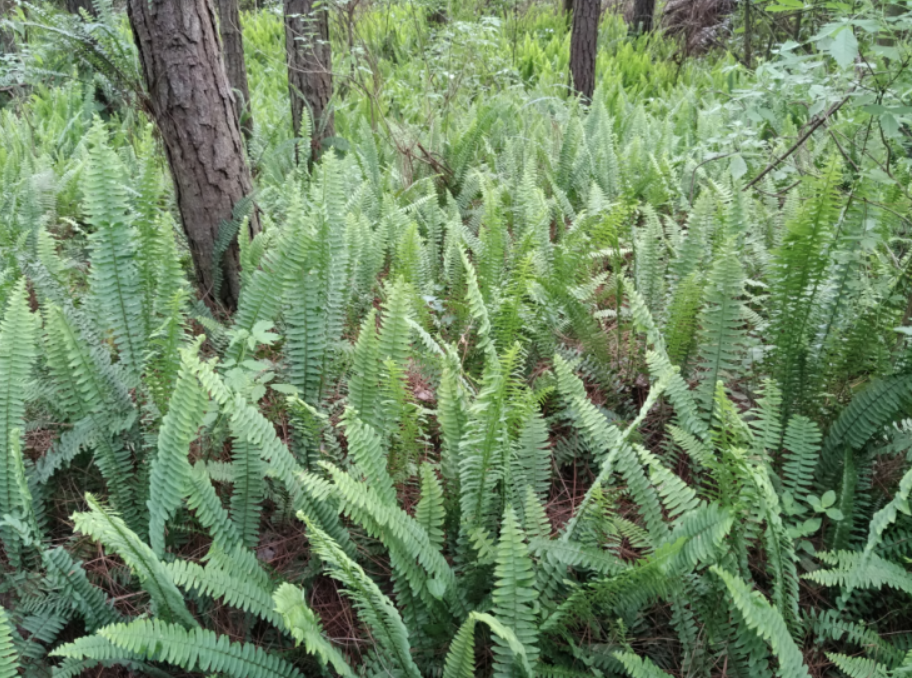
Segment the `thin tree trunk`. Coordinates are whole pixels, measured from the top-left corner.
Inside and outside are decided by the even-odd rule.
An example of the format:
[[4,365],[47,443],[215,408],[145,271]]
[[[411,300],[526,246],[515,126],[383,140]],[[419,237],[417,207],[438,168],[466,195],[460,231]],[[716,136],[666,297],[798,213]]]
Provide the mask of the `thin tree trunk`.
[[88,12],[92,16],[97,17],[97,13],[92,0],[66,0],[67,11],[74,13],[84,10]]
[[219,24],[223,54],[228,81],[234,91],[236,112],[245,138],[249,139],[253,130],[250,103],[248,80],[244,57],[243,33],[241,27],[238,0],[217,0],[219,19]]
[[576,92],[581,95],[587,103],[591,100],[595,85],[595,72],[597,49],[598,27],[600,15],[601,4],[600,0],[575,0],[572,23],[572,29],[570,53],[570,68],[573,86]]
[[634,4],[632,21],[634,29],[637,33],[650,33],[653,29],[655,6],[655,0],[635,0]]
[[[129,0],[128,11],[139,53],[141,67],[149,95],[149,107],[161,133],[174,182],[179,211],[190,247],[199,286],[206,297],[230,310],[236,309],[240,288],[238,239],[233,239],[219,262],[213,261],[221,223],[231,218],[233,207],[253,190],[251,176],[245,159],[241,134],[217,36],[215,13],[209,0]],[[217,299],[214,294],[217,265],[221,270],[222,283]],[[260,230],[255,213],[250,220],[251,234]]]
[[296,136],[300,131],[305,105],[308,110],[313,130],[312,138],[313,158],[319,157],[322,140],[335,134],[333,113],[329,106],[333,90],[331,44],[330,46],[328,11],[325,3],[314,0],[284,0],[286,54],[293,126]]

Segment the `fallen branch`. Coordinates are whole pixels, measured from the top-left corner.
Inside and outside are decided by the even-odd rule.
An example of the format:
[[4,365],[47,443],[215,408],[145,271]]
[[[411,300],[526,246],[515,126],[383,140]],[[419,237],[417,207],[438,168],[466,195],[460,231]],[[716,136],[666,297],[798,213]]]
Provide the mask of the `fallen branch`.
[[844,105],[849,99],[855,88],[854,85],[845,97],[841,100],[835,103],[813,122],[804,134],[781,156],[768,165],[761,173],[745,186],[744,191],[746,191],[755,185],[780,164],[802,146],[810,136]]

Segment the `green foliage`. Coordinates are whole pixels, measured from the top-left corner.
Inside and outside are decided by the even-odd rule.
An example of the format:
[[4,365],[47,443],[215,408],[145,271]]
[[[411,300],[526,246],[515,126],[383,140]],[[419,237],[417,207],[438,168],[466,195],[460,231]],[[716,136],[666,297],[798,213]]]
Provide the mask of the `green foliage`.
[[[823,654],[845,675],[904,675],[910,602],[910,338],[909,167],[905,130],[909,16],[888,18],[873,5],[746,3],[759,17],[745,44],[776,36],[783,17],[797,45],[773,41],[756,71],[721,53],[689,59],[669,33],[632,37],[620,16],[606,11],[599,26],[596,92],[589,107],[565,96],[569,25],[556,7],[541,3],[448,2],[447,22],[430,21],[437,2],[341,3],[333,28],[336,134],[330,149],[308,167],[310,128],[289,129],[283,22],[271,6],[242,15],[254,126],[246,151],[257,186],[218,232],[216,260],[237,236],[242,267],[239,307],[233,317],[215,316],[196,299],[167,165],[152,123],[132,105],[143,102],[127,18],[105,0],[96,17],[68,15],[42,3],[15,8],[0,29],[18,45],[0,61],[0,132],[0,576],[0,676],[14,655],[28,674],[70,676],[119,664],[135,674],[487,676],[689,675],[804,676]],[[255,200],[262,228],[254,238],[243,223]]]

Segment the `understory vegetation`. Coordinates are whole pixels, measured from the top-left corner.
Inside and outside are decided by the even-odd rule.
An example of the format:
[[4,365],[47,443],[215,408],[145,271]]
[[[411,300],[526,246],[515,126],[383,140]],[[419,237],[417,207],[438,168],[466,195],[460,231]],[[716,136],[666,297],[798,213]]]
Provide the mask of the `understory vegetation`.
[[[758,3],[753,64],[744,63],[735,15],[731,48],[686,55],[673,32],[637,36],[610,10],[600,21],[596,92],[589,106],[567,94],[569,28],[558,4],[468,3],[440,23],[428,22],[433,3],[376,0],[334,23],[335,134],[312,164],[310,126],[291,134],[281,9],[268,4],[242,15],[253,127],[246,149],[257,189],[221,227],[217,258],[237,236],[243,276],[238,308],[231,316],[200,301],[161,142],[147,117],[129,24],[110,2],[97,2],[98,17],[72,15],[39,3],[10,9],[3,27],[19,40],[0,70],[0,295],[0,677],[106,675],[552,677],[593,676],[864,677],[912,675],[912,254],[908,13],[885,14],[881,4]],[[797,33],[781,36],[776,22],[787,10],[805,14]],[[245,223],[255,209],[263,229],[252,239]]]

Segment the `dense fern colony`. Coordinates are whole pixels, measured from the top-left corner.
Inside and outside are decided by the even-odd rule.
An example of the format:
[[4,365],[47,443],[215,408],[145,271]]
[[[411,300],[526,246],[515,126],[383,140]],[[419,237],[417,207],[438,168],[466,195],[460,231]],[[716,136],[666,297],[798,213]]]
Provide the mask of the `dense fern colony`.
[[[831,135],[815,137],[787,164],[743,190],[807,120],[758,74],[756,88],[735,64],[664,64],[669,43],[628,39],[620,23],[606,18],[601,37],[600,86],[588,110],[559,93],[566,68],[565,20],[548,10],[531,9],[517,39],[510,18],[429,28],[410,22],[415,6],[394,4],[364,14],[359,27],[377,46],[388,92],[352,88],[336,112],[340,139],[311,172],[294,162],[295,144],[285,132],[279,17],[265,10],[246,17],[255,131],[250,143],[264,230],[253,239],[240,227],[243,291],[233,318],[215,317],[195,298],[162,157],[148,125],[134,114],[100,111],[110,74],[35,90],[30,101],[0,112],[0,676],[76,676],[96,666],[123,666],[137,675],[400,676],[898,676],[912,672],[911,535],[912,366],[908,170],[898,165],[895,184],[847,162]],[[457,85],[444,76],[447,50],[476,49]],[[840,135],[855,135],[869,120],[859,109],[830,123]],[[433,38],[429,64],[406,60],[409,48]],[[91,29],[117,35],[117,17],[108,13]],[[891,140],[870,138],[869,156],[889,151]]]

